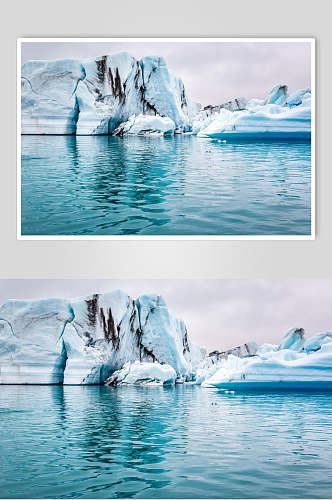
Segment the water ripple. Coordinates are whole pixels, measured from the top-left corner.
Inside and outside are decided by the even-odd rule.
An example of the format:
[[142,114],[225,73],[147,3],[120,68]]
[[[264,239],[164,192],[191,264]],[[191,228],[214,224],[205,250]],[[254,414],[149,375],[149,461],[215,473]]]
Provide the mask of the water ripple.
[[75,136],[22,136],[22,235],[101,235],[124,234],[178,235],[199,234],[231,235],[272,234],[310,234],[310,197],[311,159],[310,142],[280,142],[226,143],[189,136],[179,136],[167,138]]
[[178,386],[174,388],[120,388],[69,386],[2,386],[0,394],[0,405],[4,412],[1,426],[0,485],[1,497],[8,498],[283,498],[329,498],[331,489],[332,429],[332,393],[313,393],[227,394],[194,386]]

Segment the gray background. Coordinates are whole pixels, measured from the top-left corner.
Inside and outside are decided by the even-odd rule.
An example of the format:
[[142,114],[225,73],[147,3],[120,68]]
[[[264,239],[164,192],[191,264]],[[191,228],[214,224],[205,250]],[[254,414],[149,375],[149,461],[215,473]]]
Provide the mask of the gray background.
[[[0,22],[1,50],[1,109],[0,132],[1,141],[0,196],[1,240],[0,277],[61,278],[93,277],[98,278],[223,278],[259,278],[332,277],[331,193],[332,167],[330,157],[332,128],[329,113],[331,106],[331,20],[330,3],[325,0],[308,1],[300,0],[269,2],[265,0],[235,1],[206,0],[202,2],[188,0],[161,2],[155,0],[116,2],[110,0],[91,3],[72,0],[58,0],[54,3],[41,0],[20,1],[7,2]],[[57,37],[175,36],[179,37],[216,36],[258,36],[317,37],[317,172],[316,209],[317,237],[315,241],[16,241],[16,37],[44,37]]]

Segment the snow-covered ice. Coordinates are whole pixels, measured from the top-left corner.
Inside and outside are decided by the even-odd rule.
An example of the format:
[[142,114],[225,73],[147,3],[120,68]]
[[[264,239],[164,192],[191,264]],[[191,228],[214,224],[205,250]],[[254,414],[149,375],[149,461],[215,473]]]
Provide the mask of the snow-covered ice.
[[153,363],[135,361],[126,363],[121,369],[113,373],[111,377],[105,381],[105,385],[112,385],[116,386],[121,385],[174,385],[176,380],[177,375],[173,367],[167,364]]
[[196,115],[193,125],[193,130],[197,135],[205,137],[229,139],[234,138],[243,138],[260,139],[269,138],[273,139],[284,138],[301,138],[306,139],[310,138],[311,130],[311,96],[310,89],[301,90],[288,97],[286,86],[275,86],[265,100],[253,99],[247,102],[246,109],[233,112],[223,108],[219,111],[208,116],[202,113]]
[[206,387],[213,387],[230,390],[237,389],[245,390],[249,389],[270,388],[278,389],[289,388],[313,388],[324,389],[324,387],[332,388],[332,335],[328,333],[312,337],[305,341],[303,329],[296,328],[288,331],[279,346],[267,345],[257,351],[257,355],[246,358],[241,358],[231,355],[219,365],[219,369],[212,374],[208,373],[202,385]]
[[166,135],[173,134],[175,130],[175,124],[171,118],[167,117],[162,117],[158,115],[153,116],[140,114],[139,116],[132,115],[127,122],[123,122],[114,132],[114,135],[121,135],[119,136],[128,135]]
[[23,134],[132,135],[157,135],[189,132],[205,137],[229,139],[234,138],[309,138],[311,126],[311,92],[309,88],[298,90],[289,95],[286,85],[275,85],[265,99],[234,98],[222,104],[210,105],[202,109],[189,96],[182,81],[169,70],[164,59],[158,56],[149,56],[138,60],[125,51],[111,56],[107,55],[85,60],[68,59],[51,61],[29,61],[23,64],[21,72],[21,109]]
[[306,338],[303,328],[293,328],[287,331],[279,345],[265,343],[261,345],[251,342],[223,351],[214,351],[208,354],[190,340],[185,323],[171,313],[162,297],[155,294],[145,295],[133,299],[121,290],[74,299],[9,300],[0,307],[0,384],[103,384],[106,380],[109,385],[155,384],[160,385],[189,382],[204,386],[226,389],[277,388],[321,388],[332,385],[332,332],[325,332]]
[[251,341],[236,347],[223,351],[214,351],[204,358],[202,362],[198,365],[195,377],[196,384],[202,384],[204,380],[214,375],[226,359],[231,355],[236,357],[245,358],[253,356],[256,354],[260,346],[255,342]]

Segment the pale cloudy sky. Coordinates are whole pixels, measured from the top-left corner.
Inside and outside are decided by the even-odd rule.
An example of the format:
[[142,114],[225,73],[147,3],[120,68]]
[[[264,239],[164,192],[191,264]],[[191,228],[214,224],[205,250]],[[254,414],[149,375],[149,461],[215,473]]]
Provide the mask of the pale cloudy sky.
[[305,42],[203,42],[88,42],[65,43],[61,42],[30,42],[22,44],[22,62],[32,59],[87,58],[127,51],[137,58],[141,58],[148,55],[158,55],[164,57],[168,66],[177,76],[181,77],[190,96],[196,101],[203,105],[212,104],[219,104],[236,97],[256,98],[263,98],[275,84],[287,84],[290,91],[311,86],[311,79],[310,43]]
[[191,339],[201,346],[209,350],[230,348],[250,340],[260,343],[265,342],[279,343],[283,334],[291,327],[303,327],[309,336],[313,334],[328,330],[332,331],[332,280],[172,280],[104,280],[100,279],[14,280],[0,280],[0,304],[9,298],[22,299],[30,299],[54,297],[74,297],[106,292],[120,288],[133,297],[146,293],[157,293],[163,295],[169,307],[176,316],[181,318],[186,322]]

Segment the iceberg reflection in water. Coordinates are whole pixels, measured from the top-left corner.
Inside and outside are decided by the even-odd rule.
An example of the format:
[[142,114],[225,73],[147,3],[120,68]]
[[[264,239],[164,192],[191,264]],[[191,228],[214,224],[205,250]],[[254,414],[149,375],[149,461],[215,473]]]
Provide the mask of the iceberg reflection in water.
[[309,141],[288,141],[224,142],[220,140],[190,136],[156,137],[66,136],[22,136],[22,235],[294,235],[309,235],[311,218],[311,147]]
[[2,386],[0,392],[2,425],[1,440],[1,468],[0,491],[3,498],[274,498],[328,498],[331,491],[332,428],[331,421],[332,393],[307,392],[231,394],[189,385],[170,388],[112,388],[101,386]]

